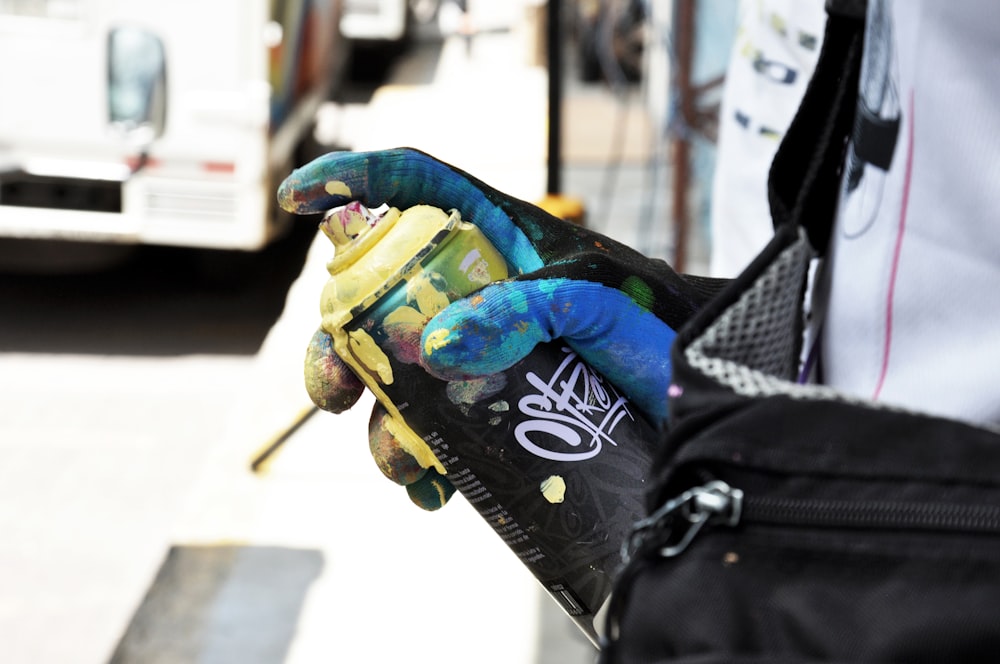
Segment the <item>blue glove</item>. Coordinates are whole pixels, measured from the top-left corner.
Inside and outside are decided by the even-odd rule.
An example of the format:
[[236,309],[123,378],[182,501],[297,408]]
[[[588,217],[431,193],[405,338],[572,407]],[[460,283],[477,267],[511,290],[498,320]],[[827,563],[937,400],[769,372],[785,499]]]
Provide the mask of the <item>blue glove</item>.
[[[504,256],[514,277],[485,287],[472,296],[451,304],[429,322],[423,333],[421,362],[431,374],[451,381],[489,374],[508,368],[528,354],[536,344],[560,338],[592,367],[604,375],[655,425],[665,424],[670,376],[669,349],[678,328],[723,285],[723,281],[678,275],[664,261],[651,259],[614,240],[552,216],[535,206],[505,195],[468,174],[414,149],[400,149],[365,153],[330,153],[293,172],[281,185],[278,196],[282,208],[295,213],[315,213],[356,200],[372,208],[385,203],[403,209],[419,204],[459,210],[463,219],[477,225]],[[361,389],[333,380],[324,394],[336,394],[337,408],[349,407],[350,394]]]

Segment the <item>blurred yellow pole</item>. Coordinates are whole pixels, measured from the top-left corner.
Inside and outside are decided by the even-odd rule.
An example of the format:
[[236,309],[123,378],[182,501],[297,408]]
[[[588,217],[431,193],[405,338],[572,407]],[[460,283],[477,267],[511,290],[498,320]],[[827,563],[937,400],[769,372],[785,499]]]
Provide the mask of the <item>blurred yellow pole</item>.
[[558,218],[580,225],[585,225],[585,210],[582,200],[562,195],[562,114],[563,96],[562,35],[561,0],[548,0],[546,16],[546,40],[548,83],[547,165],[547,194],[537,205]]

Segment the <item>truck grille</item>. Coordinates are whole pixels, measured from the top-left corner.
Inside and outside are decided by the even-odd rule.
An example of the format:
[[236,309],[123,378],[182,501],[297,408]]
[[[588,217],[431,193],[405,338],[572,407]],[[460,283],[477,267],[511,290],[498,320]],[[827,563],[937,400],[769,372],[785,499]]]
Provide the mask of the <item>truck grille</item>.
[[80,210],[122,213],[122,182],[110,180],[94,180],[30,174],[22,171],[0,173],[0,205],[68,210]]

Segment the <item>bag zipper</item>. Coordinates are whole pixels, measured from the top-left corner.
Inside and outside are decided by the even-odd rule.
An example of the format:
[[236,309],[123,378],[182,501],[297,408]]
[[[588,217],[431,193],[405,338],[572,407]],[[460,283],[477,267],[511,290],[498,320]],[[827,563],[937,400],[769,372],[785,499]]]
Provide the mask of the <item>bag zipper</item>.
[[742,523],[815,527],[875,529],[1000,534],[1000,506],[980,504],[962,505],[943,503],[918,503],[898,501],[861,501],[826,499],[794,499],[744,495],[743,491],[719,480],[714,480],[693,488],[666,502],[653,514],[635,523],[622,551],[623,560],[627,561],[635,551],[647,545],[656,533],[661,540],[666,532],[675,543],[660,547],[659,556],[670,558],[683,553],[706,524],[734,527]]
[[744,499],[743,492],[721,481],[711,481],[704,485],[690,489],[665,503],[651,515],[636,522],[622,548],[622,560],[627,563],[635,551],[644,547],[653,534],[667,532],[681,532],[679,540],[674,544],[662,547],[659,554],[664,557],[674,557],[685,550],[704,526],[711,522],[734,527],[741,522]]

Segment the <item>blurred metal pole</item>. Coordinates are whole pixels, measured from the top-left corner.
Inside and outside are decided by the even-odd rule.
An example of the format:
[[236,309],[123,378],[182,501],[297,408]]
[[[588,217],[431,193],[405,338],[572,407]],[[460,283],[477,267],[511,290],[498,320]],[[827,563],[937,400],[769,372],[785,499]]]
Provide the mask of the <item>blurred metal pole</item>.
[[678,97],[681,118],[680,127],[675,127],[673,143],[673,154],[672,213],[674,228],[675,245],[673,267],[678,272],[685,270],[689,225],[689,206],[688,193],[690,181],[690,160],[691,156],[690,134],[697,125],[692,82],[695,13],[694,0],[675,0],[674,26],[673,30],[676,53],[674,92]]
[[549,195],[561,194],[562,158],[562,106],[563,88],[561,0],[547,0],[546,39],[548,82],[547,191]]

